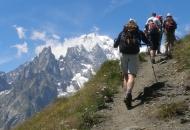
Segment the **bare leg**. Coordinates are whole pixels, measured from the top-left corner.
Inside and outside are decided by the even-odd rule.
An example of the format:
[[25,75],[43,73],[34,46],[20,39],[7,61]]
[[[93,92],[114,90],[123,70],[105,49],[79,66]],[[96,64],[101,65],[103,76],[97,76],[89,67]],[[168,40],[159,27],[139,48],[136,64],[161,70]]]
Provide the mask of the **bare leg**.
[[173,47],[173,42],[170,42],[169,47],[169,53],[170,55]]
[[169,49],[169,43],[167,43],[166,46],[165,54],[168,55]]
[[171,55],[172,51],[171,53],[173,47],[173,43],[172,42],[168,42],[168,44],[166,46],[166,55],[168,58],[172,58],[172,53]]
[[124,83],[124,91],[127,96],[127,93],[131,93],[134,86],[134,82],[135,76],[131,74],[125,74]]
[[150,52],[151,58],[151,62],[154,63],[155,63],[155,56],[156,50],[151,50]]
[[135,76],[131,74],[126,75],[127,77],[127,81],[125,83],[126,87],[125,85],[125,95],[124,102],[125,102],[128,109],[131,109],[132,105],[132,93],[131,95],[132,91],[132,90],[134,86],[134,82]]
[[151,57],[154,58],[155,58],[155,53],[156,51],[155,50],[151,50],[150,54],[151,52]]
[[133,90],[134,84],[135,76],[131,74],[128,74],[128,78],[127,87],[127,93],[132,93],[132,88]]
[[127,93],[127,86],[128,78],[128,74],[124,74],[123,86],[124,92],[125,93]]

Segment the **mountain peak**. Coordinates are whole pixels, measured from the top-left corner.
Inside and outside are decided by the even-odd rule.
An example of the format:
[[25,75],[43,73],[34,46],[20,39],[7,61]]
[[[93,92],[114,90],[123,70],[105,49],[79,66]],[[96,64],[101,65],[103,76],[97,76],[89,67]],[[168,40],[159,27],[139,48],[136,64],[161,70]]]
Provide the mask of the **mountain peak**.
[[45,47],[45,49],[44,47],[42,51],[39,55],[38,57],[39,63],[40,61],[43,65],[43,62],[47,62],[48,64],[48,62],[53,60],[54,61],[55,61],[55,57],[51,50],[51,47]]
[[52,46],[51,45],[52,53],[55,55],[56,59],[60,59],[59,58],[62,54],[64,58],[65,57],[67,53],[68,49],[69,48],[79,46],[80,48],[81,44],[88,52],[92,51],[92,50],[97,43],[101,48],[112,48],[113,50],[113,42],[112,38],[109,38],[111,37],[105,35],[101,35],[97,33],[88,33],[90,34],[85,34],[77,37],[66,39],[65,40],[62,44],[57,44],[57,47],[56,45]]
[[90,33],[88,34],[81,35],[81,38],[94,38],[99,35],[96,33]]
[[40,53],[43,54],[51,54],[52,53],[51,48],[50,46],[48,47],[43,48],[42,52]]

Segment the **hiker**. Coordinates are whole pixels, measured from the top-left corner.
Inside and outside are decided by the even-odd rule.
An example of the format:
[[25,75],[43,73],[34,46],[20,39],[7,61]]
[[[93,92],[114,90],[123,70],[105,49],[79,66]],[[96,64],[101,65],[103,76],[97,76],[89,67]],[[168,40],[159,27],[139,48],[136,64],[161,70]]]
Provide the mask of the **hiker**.
[[142,41],[148,45],[149,45],[149,42],[145,35],[139,28],[135,20],[134,19],[130,19],[128,23],[125,25],[124,26],[123,30],[119,35],[117,39],[115,40],[114,44],[114,48],[117,48],[119,45],[119,49],[122,55],[121,58],[121,67],[123,75],[123,84],[125,95],[124,102],[125,102],[128,109],[130,109],[132,106],[132,90],[134,86],[135,81],[134,81],[137,74],[138,66],[139,63],[138,62],[139,59],[138,54],[140,50],[141,42]]
[[170,13],[168,13],[166,17],[166,19],[163,24],[164,31],[166,38],[166,51],[165,53],[168,58],[169,58],[173,57],[171,55],[171,51],[174,44],[175,39],[176,41],[175,34],[175,30],[177,29],[177,25],[175,21]]
[[159,25],[160,31],[160,36],[159,43],[158,47],[157,54],[161,54],[161,44],[163,32],[163,16],[161,15],[157,15],[156,17],[160,22],[160,27]]
[[157,24],[156,24],[155,20],[151,19],[149,19],[148,23],[146,23],[144,31],[146,33],[146,37],[149,39],[150,43],[150,51],[151,61],[154,65],[156,63],[155,61],[156,51],[158,50],[160,38],[160,28],[159,26],[161,25]]
[[151,17],[148,18],[146,24],[147,25],[151,19],[159,28],[161,28],[161,23],[159,19],[157,19],[159,18],[155,16],[157,16],[155,12],[153,12],[151,16]]

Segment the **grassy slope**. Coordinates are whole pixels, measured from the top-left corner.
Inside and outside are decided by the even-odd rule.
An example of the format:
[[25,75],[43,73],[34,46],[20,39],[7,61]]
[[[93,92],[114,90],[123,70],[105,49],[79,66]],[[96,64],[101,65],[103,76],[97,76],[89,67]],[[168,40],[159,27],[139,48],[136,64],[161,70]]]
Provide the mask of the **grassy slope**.
[[[177,61],[177,67],[179,71],[183,71],[185,70],[189,71],[190,67],[190,35],[188,35],[183,38],[176,43],[172,53],[173,53],[174,57]],[[184,113],[184,112],[189,110],[187,102],[183,101],[175,101],[175,102],[164,104],[159,107],[157,111],[157,117],[161,119],[165,119],[174,117],[176,116],[180,113]]]
[[99,122],[102,118],[101,115],[97,115],[96,112],[97,111],[106,107],[105,102],[107,101],[111,101],[113,96],[117,91],[118,87],[121,83],[120,74],[119,61],[108,61],[103,64],[101,68],[93,78],[88,82],[85,85],[82,89],[73,96],[69,98],[64,98],[58,99],[54,103],[50,105],[41,112],[35,115],[35,116],[16,127],[15,130],[42,130],[40,129],[47,130],[67,130],[76,129],[87,130],[95,124]]
[[175,59],[176,58],[177,59],[179,67],[178,65],[179,70],[180,69],[190,69],[190,35],[185,36],[184,38],[177,42],[174,48],[173,54]]

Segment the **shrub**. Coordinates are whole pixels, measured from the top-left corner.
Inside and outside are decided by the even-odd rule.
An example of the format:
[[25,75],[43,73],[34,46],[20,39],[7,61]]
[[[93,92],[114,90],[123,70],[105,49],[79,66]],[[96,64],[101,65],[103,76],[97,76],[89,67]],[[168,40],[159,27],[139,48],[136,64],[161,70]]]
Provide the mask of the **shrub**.
[[164,104],[159,107],[156,115],[159,119],[166,119],[174,117],[180,115],[184,114],[185,111],[188,110],[188,104],[185,102],[175,102],[177,103]]

